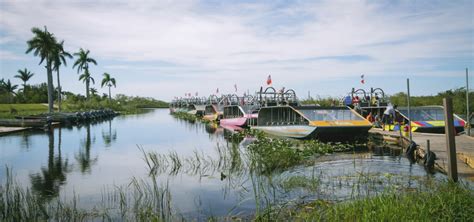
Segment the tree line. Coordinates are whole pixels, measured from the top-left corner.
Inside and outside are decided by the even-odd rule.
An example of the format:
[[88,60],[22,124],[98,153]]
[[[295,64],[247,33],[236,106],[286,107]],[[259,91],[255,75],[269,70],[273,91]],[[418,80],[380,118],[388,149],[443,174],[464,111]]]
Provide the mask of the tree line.
[[[57,97],[58,111],[61,111],[61,102],[63,93],[60,82],[60,68],[67,65],[67,60],[75,58],[73,69],[76,68],[79,75],[79,80],[86,84],[86,99],[89,100],[91,93],[96,94],[97,90],[90,87],[90,83],[95,84],[95,81],[89,70],[89,64],[97,65],[96,60],[89,55],[90,51],[80,48],[78,52],[71,54],[64,50],[64,41],[58,41],[54,34],[48,31],[46,25],[43,30],[34,26],[31,30],[33,37],[27,41],[27,47],[26,54],[32,53],[40,59],[39,65],[45,64],[47,79],[47,83],[32,86],[26,84],[35,74],[27,69],[18,70],[18,74],[13,77],[23,81],[22,88],[17,85],[12,83],[10,79],[0,79],[0,102],[6,103],[21,102],[31,102],[36,103],[39,98],[34,97],[35,94],[28,92],[42,93],[46,87],[48,107],[48,112],[52,113],[54,110],[53,105],[55,96]],[[111,100],[111,86],[116,87],[116,80],[109,73],[104,73],[101,83],[101,87],[107,86],[109,89],[108,99]],[[56,91],[53,82],[53,72],[56,72],[57,84]]]

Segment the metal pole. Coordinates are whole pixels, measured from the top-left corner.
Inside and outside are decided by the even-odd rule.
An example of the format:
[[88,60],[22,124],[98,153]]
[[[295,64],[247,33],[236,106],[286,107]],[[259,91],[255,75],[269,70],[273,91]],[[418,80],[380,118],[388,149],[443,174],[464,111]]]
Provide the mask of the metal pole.
[[468,72],[468,68],[466,68],[466,113],[467,129],[467,133],[470,137],[471,133],[470,132],[471,130],[470,120],[469,117],[470,113],[469,106],[469,83]]
[[452,98],[444,98],[443,101],[445,116],[445,131],[447,148],[448,170],[448,178],[455,182],[458,180],[457,165],[455,141],[455,134],[453,118],[452,102]]
[[410,101],[410,89],[409,78],[407,78],[407,105],[408,109],[407,107],[408,115],[408,123],[409,137],[411,143],[412,141],[412,137],[411,122],[411,118]]

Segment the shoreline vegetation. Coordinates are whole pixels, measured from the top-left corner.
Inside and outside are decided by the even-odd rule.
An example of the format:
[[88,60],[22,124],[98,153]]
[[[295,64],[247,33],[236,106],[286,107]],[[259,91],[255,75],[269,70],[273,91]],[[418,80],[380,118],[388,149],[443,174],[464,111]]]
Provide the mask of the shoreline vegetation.
[[[139,97],[132,97],[119,94],[116,98],[111,100],[99,98],[94,98],[89,101],[80,99],[81,98],[68,96],[62,103],[61,112],[65,113],[72,112],[86,111],[104,109],[111,109],[122,114],[136,114],[143,113],[145,108],[168,108],[168,103],[151,98]],[[47,104],[41,103],[15,103],[13,104],[0,104],[0,119],[13,119],[17,116],[25,116],[43,114],[48,112],[48,108]],[[56,103],[54,109],[58,111]]]
[[[213,158],[207,154],[196,152],[189,156],[180,156],[176,153],[161,154],[154,151],[146,151],[139,146],[149,175],[141,179],[133,177],[128,184],[105,187],[99,202],[91,206],[81,207],[79,195],[73,194],[72,198],[67,200],[59,195],[53,198],[43,196],[32,188],[22,186],[15,179],[11,169],[6,166],[6,180],[0,184],[0,220],[5,221],[88,221],[95,220],[156,221],[188,220],[191,215],[183,215],[173,207],[172,188],[168,186],[168,182],[158,180],[162,174],[176,175],[180,173],[199,175],[212,175],[221,174],[221,178],[231,184],[244,178],[250,178],[255,194],[256,212],[245,215],[238,215],[210,216],[201,219],[209,221],[234,220],[275,221],[424,221],[471,221],[474,214],[474,191],[468,183],[454,183],[444,180],[421,178],[411,178],[416,186],[408,186],[399,180],[398,175],[378,175],[367,172],[358,172],[351,178],[353,194],[348,198],[341,200],[319,198],[315,200],[279,202],[271,198],[276,186],[286,191],[302,189],[317,193],[325,189],[319,178],[322,175],[278,177],[278,168],[270,168],[262,164],[262,153],[255,152],[256,147],[249,147],[243,152],[236,146],[229,148],[217,146],[216,151],[219,155]],[[347,183],[344,178],[333,178],[334,184]],[[373,190],[375,186],[381,186],[383,190]],[[286,152],[274,151],[286,155]]]

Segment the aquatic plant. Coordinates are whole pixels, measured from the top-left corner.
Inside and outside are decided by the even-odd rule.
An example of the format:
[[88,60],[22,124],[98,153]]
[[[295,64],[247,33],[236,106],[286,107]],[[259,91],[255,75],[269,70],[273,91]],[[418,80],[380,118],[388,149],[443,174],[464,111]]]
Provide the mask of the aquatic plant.
[[199,119],[195,116],[195,115],[187,113],[188,112],[175,112],[171,114],[173,115],[173,116],[180,119],[186,120],[192,122],[194,122]]
[[329,153],[347,151],[354,149],[354,145],[348,144],[335,144],[325,143],[315,140],[294,140],[268,137],[264,134],[258,133],[256,135],[257,139],[247,147],[251,155],[249,159],[253,160],[252,169],[261,169],[261,173],[270,173],[276,170],[284,170],[288,168],[299,164],[303,164],[312,157]]

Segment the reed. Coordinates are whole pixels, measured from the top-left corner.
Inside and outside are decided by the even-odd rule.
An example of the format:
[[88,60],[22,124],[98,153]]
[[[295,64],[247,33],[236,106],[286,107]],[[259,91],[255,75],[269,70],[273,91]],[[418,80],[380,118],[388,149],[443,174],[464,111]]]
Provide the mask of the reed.
[[78,208],[78,196],[74,194],[71,201],[62,200],[58,198],[54,201],[49,201],[34,193],[27,188],[22,188],[13,178],[11,169],[7,167],[5,183],[0,185],[0,221],[87,221],[102,220],[111,221],[115,220],[128,221],[168,221],[173,219],[173,211],[171,207],[171,195],[168,188],[168,184],[162,185],[158,185],[154,178],[150,181],[140,180],[133,178],[129,185],[121,186],[117,186],[110,190],[103,193],[100,203],[88,210]]

